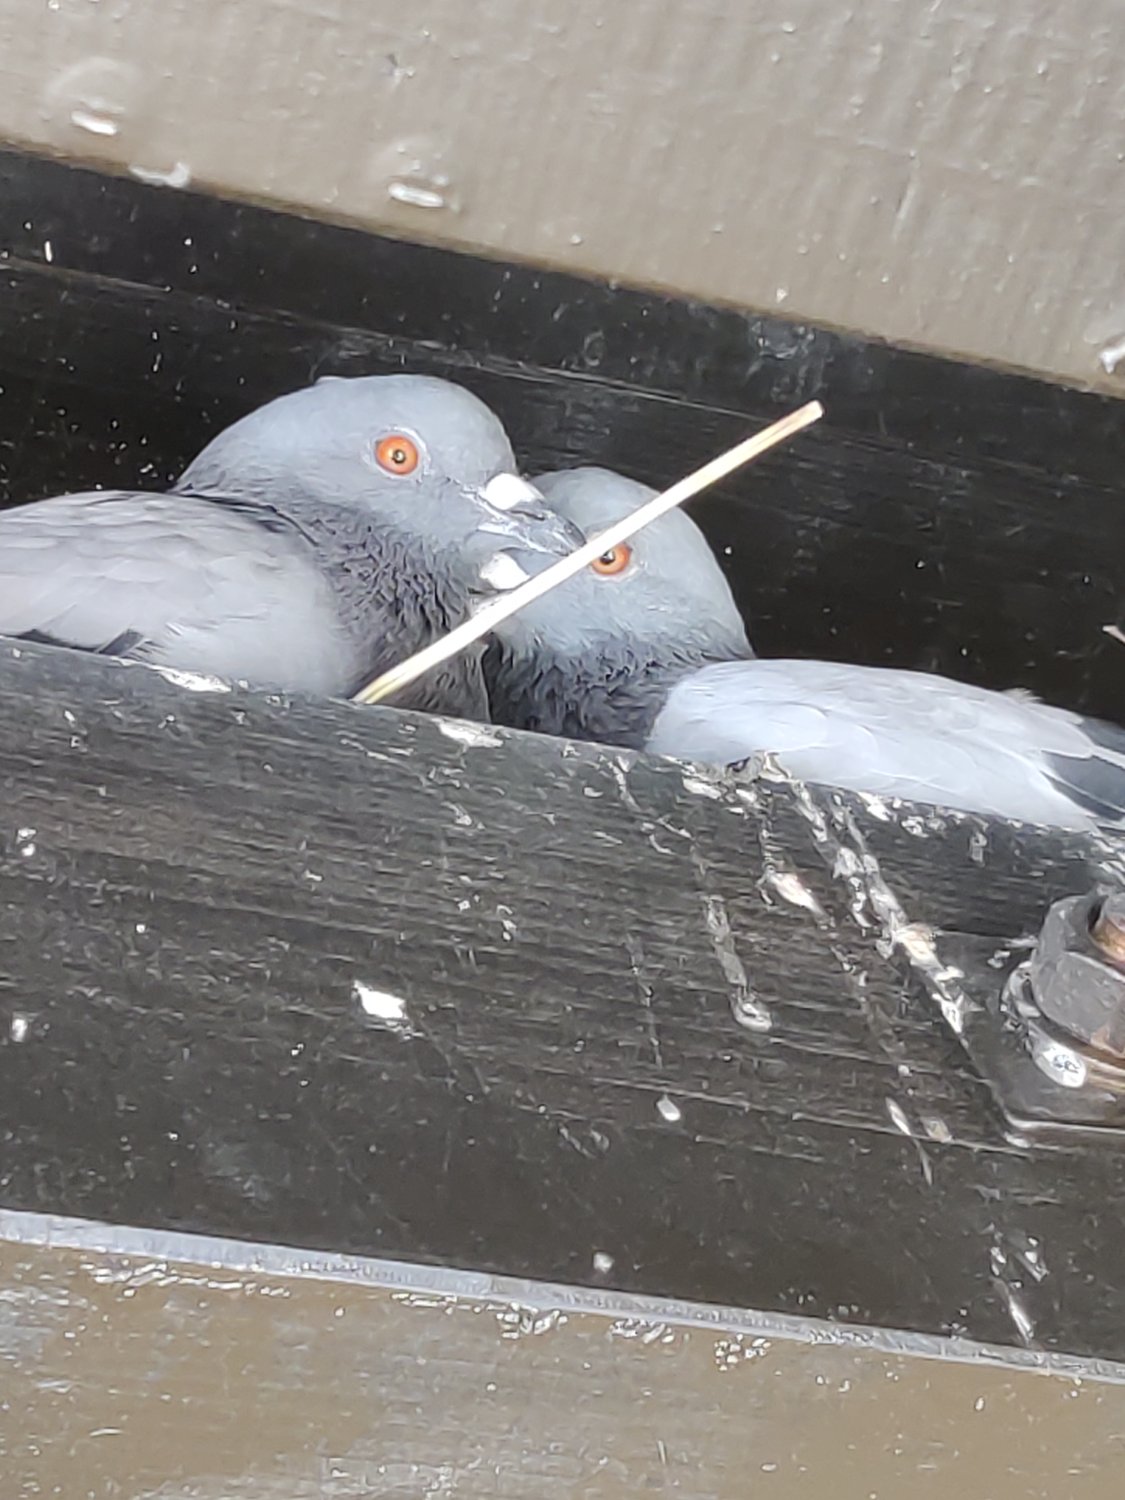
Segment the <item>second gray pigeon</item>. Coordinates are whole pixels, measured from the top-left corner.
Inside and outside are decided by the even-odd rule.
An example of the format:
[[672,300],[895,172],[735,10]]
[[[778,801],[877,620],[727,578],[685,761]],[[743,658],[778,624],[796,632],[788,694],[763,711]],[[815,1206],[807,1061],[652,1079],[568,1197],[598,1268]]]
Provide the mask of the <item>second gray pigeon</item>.
[[[582,538],[518,475],[508,438],[495,414],[468,391],[437,378],[401,375],[324,380],[256,409],[212,440],[167,494],[119,491],[67,495],[0,512],[0,635],[43,641],[281,690],[344,697],[453,627],[468,614],[475,598],[512,587],[572,549]],[[480,718],[488,714],[478,652],[459,656],[396,698],[396,705]]]
[[[767,752],[794,777],[857,792],[1071,830],[1125,825],[1125,729],[1035,702],[918,672],[802,660],[755,660],[728,585],[703,535],[688,517],[677,511],[656,521],[587,570],[505,621],[486,659],[493,718],[497,723],[630,747],[702,763],[730,765]],[[536,481],[552,505],[590,536],[637,508],[655,492],[608,470],[588,468],[549,474]]]

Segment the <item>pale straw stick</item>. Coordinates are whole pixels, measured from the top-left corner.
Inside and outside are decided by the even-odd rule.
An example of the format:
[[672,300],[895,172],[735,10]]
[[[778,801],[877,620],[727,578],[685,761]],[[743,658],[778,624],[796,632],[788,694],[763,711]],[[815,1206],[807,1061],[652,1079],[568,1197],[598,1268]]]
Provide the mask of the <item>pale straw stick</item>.
[[497,624],[574,575],[646,525],[819,420],[824,414],[820,402],[813,401],[715,458],[595,536],[542,573],[484,605],[472,618],[371,682],[352,696],[357,701],[370,704],[382,701],[492,630]]

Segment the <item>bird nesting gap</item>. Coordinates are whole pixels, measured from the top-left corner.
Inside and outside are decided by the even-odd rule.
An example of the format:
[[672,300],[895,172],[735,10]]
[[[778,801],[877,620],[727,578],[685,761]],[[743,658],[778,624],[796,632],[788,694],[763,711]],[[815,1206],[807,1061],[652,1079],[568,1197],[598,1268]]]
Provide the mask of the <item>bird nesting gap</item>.
[[355,701],[373,705],[385,700],[487,634],[494,626],[566,581],[644,527],[820,420],[825,411],[820,402],[814,400],[718,455],[598,534],[546,570],[479,609],[474,616],[352,694]]

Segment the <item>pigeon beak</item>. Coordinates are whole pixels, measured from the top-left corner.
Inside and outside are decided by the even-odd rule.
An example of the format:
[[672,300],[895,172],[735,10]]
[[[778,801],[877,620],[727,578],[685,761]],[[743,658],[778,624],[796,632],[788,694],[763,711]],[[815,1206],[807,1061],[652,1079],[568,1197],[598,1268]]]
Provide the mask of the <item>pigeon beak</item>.
[[541,511],[546,511],[546,500],[534,485],[512,472],[501,472],[488,481],[479,491],[481,498],[489,505],[506,512],[518,507],[535,506]]
[[497,525],[484,524],[482,531],[516,536],[526,547],[546,553],[555,558],[567,555],[583,544],[586,538],[575,525],[552,510],[548,502],[536,487],[512,472],[500,472],[476,491],[477,496],[496,516]]
[[512,552],[498,552],[491,557],[480,570],[480,578],[489,588],[498,592],[507,592],[528,581],[531,575]]
[[[552,567],[558,561],[558,554],[543,548],[514,544],[492,552],[480,566],[469,612],[472,616],[497,596],[518,588],[532,578]],[[574,550],[567,539],[567,550]]]

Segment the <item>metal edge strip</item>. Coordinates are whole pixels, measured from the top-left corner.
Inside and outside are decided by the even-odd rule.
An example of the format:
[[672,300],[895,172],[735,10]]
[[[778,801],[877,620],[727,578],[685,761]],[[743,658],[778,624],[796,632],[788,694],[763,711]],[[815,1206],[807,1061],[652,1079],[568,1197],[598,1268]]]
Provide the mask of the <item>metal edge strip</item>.
[[1029,1348],[1021,1349],[915,1332],[820,1321],[792,1315],[550,1283],[479,1272],[235,1240],[176,1231],[109,1224],[61,1216],[0,1208],[0,1243],[118,1255],[140,1260],[203,1266],[213,1270],[322,1281],[443,1299],[467,1298],[542,1313],[551,1311],[647,1321],[729,1334],[780,1339],[811,1345],[827,1345],[907,1357],[992,1366],[1023,1372],[1125,1384],[1125,1363]]

